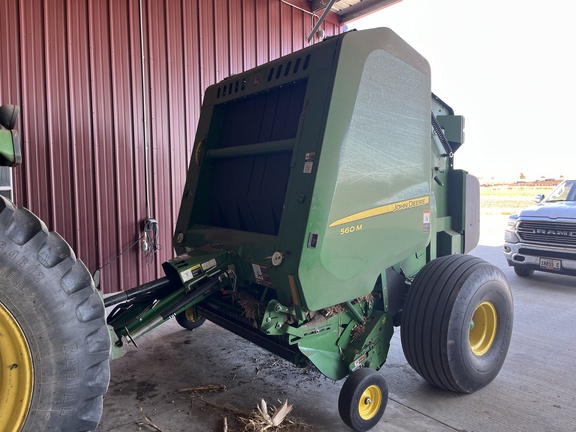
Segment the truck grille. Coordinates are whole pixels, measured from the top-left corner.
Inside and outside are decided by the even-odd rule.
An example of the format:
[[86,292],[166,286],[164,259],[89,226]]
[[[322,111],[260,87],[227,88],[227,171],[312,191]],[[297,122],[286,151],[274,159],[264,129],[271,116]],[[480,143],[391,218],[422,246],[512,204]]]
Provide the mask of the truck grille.
[[545,222],[521,221],[518,225],[518,234],[521,240],[525,242],[547,245],[554,245],[568,247],[576,247],[576,224],[557,222]]
[[555,251],[546,250],[545,253],[542,249],[532,248],[519,248],[518,252],[522,255],[540,257],[544,255],[548,258],[553,258],[567,260],[576,260],[576,253],[561,252]]

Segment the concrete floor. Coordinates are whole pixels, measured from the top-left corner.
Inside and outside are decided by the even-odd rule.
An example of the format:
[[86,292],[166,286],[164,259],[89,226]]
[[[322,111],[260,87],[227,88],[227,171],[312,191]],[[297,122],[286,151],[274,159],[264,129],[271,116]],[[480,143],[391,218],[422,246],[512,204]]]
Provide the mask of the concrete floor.
[[[515,319],[513,336],[507,359],[499,375],[489,386],[472,395],[461,395],[439,390],[429,385],[413,371],[404,358],[398,330],[394,336],[387,362],[381,370],[390,390],[388,406],[383,418],[373,432],[509,432],[576,432],[576,278],[541,273],[529,278],[518,278],[506,264],[500,248],[503,222],[499,220],[483,232],[480,244],[472,253],[502,268],[512,287],[515,305]],[[295,406],[291,418],[306,424],[299,430],[341,432],[350,430],[341,422],[337,409],[338,393],[344,381],[332,382],[314,370],[297,368],[252,344],[209,322],[193,332],[182,330],[174,320],[139,340],[139,348],[130,347],[125,356],[112,362],[112,380],[104,404],[104,414],[97,432],[114,431],[224,431],[224,416],[229,423],[229,431],[241,431],[241,425],[233,422],[235,416],[225,410],[208,406],[205,401],[245,411],[254,410],[262,397],[270,404],[286,399]],[[190,396],[177,390],[198,385],[225,385],[227,390]],[[145,415],[157,428],[146,425]]]

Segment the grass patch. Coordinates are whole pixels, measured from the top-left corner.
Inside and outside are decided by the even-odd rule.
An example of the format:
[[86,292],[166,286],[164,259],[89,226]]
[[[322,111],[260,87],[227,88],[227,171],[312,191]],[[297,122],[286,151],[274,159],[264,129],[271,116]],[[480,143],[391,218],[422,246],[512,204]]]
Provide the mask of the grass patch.
[[534,204],[534,198],[536,194],[542,193],[546,195],[552,191],[552,186],[537,185],[539,186],[511,185],[494,185],[496,186],[481,187],[480,192],[480,203],[482,212],[488,214],[504,214],[508,215],[516,212]]

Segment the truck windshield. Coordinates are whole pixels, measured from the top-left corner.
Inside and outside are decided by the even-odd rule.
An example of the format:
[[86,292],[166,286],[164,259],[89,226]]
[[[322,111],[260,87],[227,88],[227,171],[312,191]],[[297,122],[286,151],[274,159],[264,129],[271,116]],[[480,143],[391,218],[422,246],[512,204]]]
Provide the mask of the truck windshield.
[[576,180],[566,180],[559,184],[551,193],[545,200],[545,202],[575,201],[576,201]]

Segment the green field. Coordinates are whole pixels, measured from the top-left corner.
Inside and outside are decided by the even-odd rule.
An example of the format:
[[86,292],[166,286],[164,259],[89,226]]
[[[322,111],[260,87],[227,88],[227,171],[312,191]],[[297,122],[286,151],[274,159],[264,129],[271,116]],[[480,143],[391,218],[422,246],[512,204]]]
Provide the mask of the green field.
[[497,214],[508,215],[534,204],[533,198],[539,193],[548,195],[555,186],[547,184],[535,185],[502,184],[504,185],[482,186],[480,192],[481,213],[495,215]]

